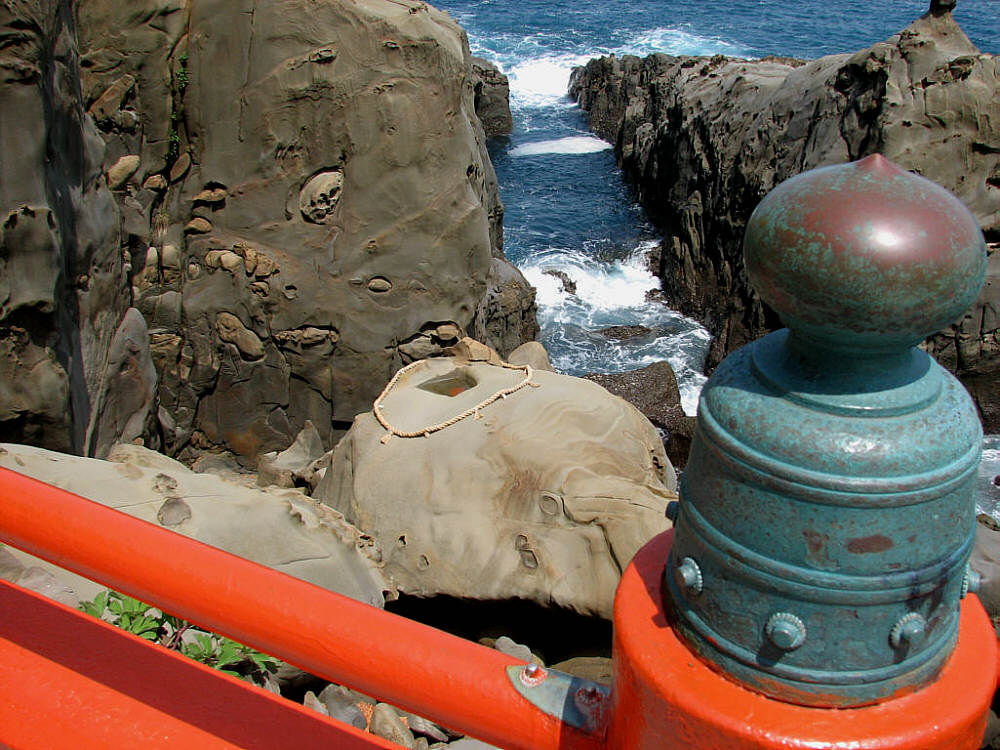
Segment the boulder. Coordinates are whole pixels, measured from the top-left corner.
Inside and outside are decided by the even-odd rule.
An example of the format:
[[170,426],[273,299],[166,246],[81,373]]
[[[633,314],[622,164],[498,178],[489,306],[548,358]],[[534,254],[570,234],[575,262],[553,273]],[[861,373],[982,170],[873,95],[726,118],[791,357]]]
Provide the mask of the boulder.
[[[945,186],[967,204],[990,242],[1000,241],[1000,130],[990,124],[1000,120],[1000,58],[978,52],[952,17],[948,2],[936,2],[931,11],[891,38],[856,53],[833,55],[809,62],[775,57],[753,61],[724,57],[603,57],[573,71],[569,91],[589,113],[592,130],[612,143],[626,179],[635,186],[641,204],[665,234],[658,271],[670,303],[704,322],[715,336],[708,362],[710,370],[730,351],[782,325],[749,286],[743,266],[741,244],[747,220],[759,201],[777,184],[807,169],[859,159],[876,152]],[[969,387],[990,432],[1000,431],[1000,256],[995,243],[990,249],[988,286],[963,319],[927,341],[927,349]]]
[[482,58],[470,57],[473,82],[475,111],[482,123],[486,137],[492,137],[510,134],[513,129],[513,120],[509,105],[509,82],[507,76],[503,74],[495,64]]
[[334,452],[331,466],[313,495],[333,507],[380,544],[388,573],[403,593],[426,597],[440,594],[479,600],[525,599],[610,619],[614,592],[622,571],[639,547],[670,524],[664,517],[666,503],[675,497],[676,479],[656,430],[635,408],[589,381],[538,370],[525,385],[525,371],[467,359],[444,357],[420,361],[404,371],[376,408],[395,433],[426,435],[412,438],[389,433],[371,412],[359,415]]
[[511,364],[528,365],[537,370],[555,371],[552,365],[547,351],[541,342],[535,341],[529,341],[512,351],[506,360]]
[[[238,486],[211,475],[194,473],[178,462],[154,451],[132,445],[115,446],[107,461],[61,454],[30,446],[7,444],[0,445],[0,466],[40,480],[211,545],[374,606],[383,606],[385,595],[394,596],[393,588],[383,576],[370,541],[335,511],[293,490],[265,490]],[[78,599],[90,599],[104,587],[11,548],[6,548],[26,568],[49,573]],[[53,582],[37,577],[39,585],[52,589]]]
[[[689,453],[696,419],[686,415],[681,405],[680,395],[674,372],[668,362],[661,361],[640,369],[617,373],[584,375],[585,378],[599,384],[613,394],[626,400],[646,416],[652,424],[665,433],[664,443],[668,458],[675,468],[684,468]],[[634,328],[619,326],[615,328]]]
[[128,308],[110,343],[99,389],[99,407],[87,441],[87,454],[101,458],[105,457],[117,442],[144,442],[144,436],[156,435],[157,407],[157,374],[151,357],[149,333],[143,315],[134,308]]
[[290,447],[280,453],[273,452],[262,455],[258,464],[258,484],[262,486],[274,485],[284,487],[293,487],[297,485],[312,485],[317,463],[323,458],[325,453],[319,433],[311,422],[307,420],[304,427]]
[[411,731],[391,705],[384,703],[377,703],[375,707],[371,718],[370,731],[377,736],[381,737],[395,744],[411,750],[415,749],[415,739]]

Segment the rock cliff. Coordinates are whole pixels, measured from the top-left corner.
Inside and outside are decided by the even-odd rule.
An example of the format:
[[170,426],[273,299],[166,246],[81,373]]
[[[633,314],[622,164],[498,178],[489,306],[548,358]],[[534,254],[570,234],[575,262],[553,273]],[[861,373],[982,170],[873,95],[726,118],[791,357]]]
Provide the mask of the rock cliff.
[[105,452],[114,439],[132,440],[152,431],[155,381],[144,320],[133,310],[127,315],[132,300],[117,204],[103,173],[104,145],[93,119],[86,114],[87,101],[81,90],[76,25],[69,3],[43,2],[0,4],[0,33],[4,41],[0,53],[0,194],[0,439],[30,442],[69,452]]
[[500,136],[510,134],[513,129],[513,120],[509,105],[509,80],[495,64],[482,58],[474,57],[472,63],[475,80],[474,85],[476,113],[483,125],[487,137]]
[[659,257],[659,272],[669,299],[686,313],[702,319],[716,336],[709,359],[710,368],[732,350],[781,324],[750,288],[742,265],[741,242],[747,219],[761,198],[781,181],[811,168],[858,159],[876,152],[943,185],[962,199],[979,221],[991,248],[987,286],[963,319],[927,342],[928,349],[963,380],[977,401],[989,431],[1000,431],[1000,252],[1000,128],[1000,61],[975,49],[952,17],[947,5],[938,3],[931,11],[888,40],[853,54],[833,55],[809,62],[775,57],[752,61],[722,57],[604,57],[573,72],[569,91],[591,115],[591,128],[615,145],[619,162],[650,216],[666,233]]
[[133,2],[32,0],[0,8],[7,43],[1,52],[4,162],[0,166],[0,209],[5,212],[0,259],[0,431],[5,439],[100,455],[117,439],[143,439],[174,454],[187,445],[227,447],[251,463],[260,452],[285,448],[309,418],[327,442],[375,397],[395,369],[411,359],[432,355],[467,331],[505,353],[536,335],[533,291],[502,254],[502,207],[475,105],[475,79],[465,33],[446,15],[421,2],[280,0],[137,0]]

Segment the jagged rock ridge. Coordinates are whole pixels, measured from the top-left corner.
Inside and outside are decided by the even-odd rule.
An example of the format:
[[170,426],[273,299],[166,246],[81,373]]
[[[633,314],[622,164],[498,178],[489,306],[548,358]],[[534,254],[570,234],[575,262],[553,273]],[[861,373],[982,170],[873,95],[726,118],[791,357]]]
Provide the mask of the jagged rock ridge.
[[569,91],[591,115],[591,128],[614,145],[626,178],[633,183],[648,214],[665,232],[658,270],[669,299],[683,311],[703,320],[716,336],[708,362],[711,367],[730,351],[781,324],[748,286],[742,263],[741,244],[746,221],[761,198],[781,181],[811,168],[858,159],[875,152],[938,182],[961,198],[977,218],[991,246],[987,286],[962,321],[928,341],[929,350],[964,381],[978,403],[988,430],[1000,431],[1000,253],[995,252],[1000,236],[1000,131],[992,124],[1000,121],[1000,65],[996,57],[978,52],[952,17],[946,3],[941,4],[887,41],[853,54],[833,55],[809,62],[774,57],[753,61],[722,57],[604,57],[574,71]]

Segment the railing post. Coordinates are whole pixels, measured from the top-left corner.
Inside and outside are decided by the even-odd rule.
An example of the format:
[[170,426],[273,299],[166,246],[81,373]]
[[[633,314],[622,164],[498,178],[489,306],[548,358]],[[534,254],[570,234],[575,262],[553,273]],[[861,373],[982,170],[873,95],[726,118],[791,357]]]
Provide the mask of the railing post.
[[970,580],[967,568],[975,524],[972,485],[979,459],[982,432],[973,404],[961,384],[915,345],[964,313],[984,281],[986,254],[982,234],[968,210],[948,192],[877,155],[849,164],[814,170],[783,183],[764,199],[748,223],[744,246],[746,269],[755,288],[788,326],[728,356],[704,388],[691,455],[684,474],[673,534],[642,551],[620,586],[616,608],[615,683],[609,746],[711,748],[841,747],[938,749],[978,748],[995,682],[995,637],[978,600],[964,599]]

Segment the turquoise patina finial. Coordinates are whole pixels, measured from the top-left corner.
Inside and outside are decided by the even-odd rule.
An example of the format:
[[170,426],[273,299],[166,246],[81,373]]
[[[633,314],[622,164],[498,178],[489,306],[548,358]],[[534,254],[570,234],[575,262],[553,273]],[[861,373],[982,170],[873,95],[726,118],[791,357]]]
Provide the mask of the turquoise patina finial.
[[748,222],[744,245],[745,265],[752,285],[796,335],[809,337],[820,343],[855,350],[909,348],[956,320],[971,305],[983,283],[986,265],[985,245],[978,225],[961,201],[935,183],[906,171],[877,154],[849,164],[814,170],[790,179],[766,196]]
[[703,390],[692,452],[682,479],[680,508],[665,584],[678,629],[700,655],[750,687],[785,701],[822,706],[862,705],[918,688],[932,679],[952,651],[975,521],[971,490],[983,434],[972,403],[960,384],[915,345],[963,314],[984,282],[986,255],[982,234],[967,208],[942,188],[875,155],[857,162],[809,171],[780,185],[762,201],[748,223],[743,249],[749,280],[788,326],[732,354],[722,363]]

